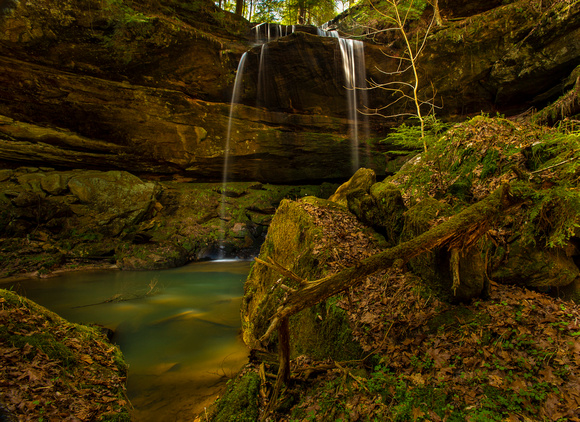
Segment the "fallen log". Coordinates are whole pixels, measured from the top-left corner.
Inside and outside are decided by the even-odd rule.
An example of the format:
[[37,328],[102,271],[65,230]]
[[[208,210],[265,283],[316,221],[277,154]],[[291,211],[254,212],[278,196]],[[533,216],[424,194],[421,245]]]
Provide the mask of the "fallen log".
[[[338,273],[314,281],[300,280],[299,287],[287,291],[286,299],[273,316],[266,332],[260,339],[263,344],[279,325],[280,321],[317,304],[347,289],[355,286],[362,282],[366,277],[376,272],[390,268],[398,259],[403,263],[431,249],[445,245],[451,248],[460,250],[474,244],[488,229],[489,225],[498,213],[514,205],[518,200],[511,195],[509,184],[505,184],[479,202],[472,205],[446,221],[432,228],[426,232],[410,240],[365,259],[355,266],[347,268]],[[282,275],[295,279],[295,275],[288,270],[284,271],[275,263],[267,263],[256,258],[257,262],[278,270]]]
[[[286,291],[285,299],[272,318],[266,333],[259,339],[263,345],[276,328],[278,333],[279,368],[276,382],[267,407],[260,420],[264,422],[274,410],[282,387],[288,381],[290,370],[290,358],[289,317],[359,284],[368,276],[381,270],[389,269],[398,261],[402,264],[415,257],[434,248],[445,245],[455,252],[470,246],[486,233],[490,224],[500,212],[509,208],[519,201],[511,195],[509,183],[497,189],[484,199],[424,233],[408,241],[363,260],[357,265],[345,269],[338,273],[313,281],[304,280],[291,271],[272,260],[268,262],[256,258],[256,262],[276,270],[283,276],[297,282],[298,287],[292,289],[282,284],[278,286]],[[460,281],[454,278],[454,285]]]

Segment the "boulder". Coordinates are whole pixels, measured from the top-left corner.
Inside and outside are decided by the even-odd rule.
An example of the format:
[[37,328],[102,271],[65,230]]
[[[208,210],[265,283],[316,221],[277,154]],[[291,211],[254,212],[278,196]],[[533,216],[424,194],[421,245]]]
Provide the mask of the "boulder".
[[159,244],[153,243],[130,245],[125,244],[119,246],[115,254],[117,267],[122,270],[153,270],[173,268],[185,265],[190,260],[187,251],[182,247],[171,242],[164,242]]
[[[324,231],[341,230],[333,226],[323,226],[315,220],[317,215],[334,215],[338,217],[349,213],[334,203],[309,196],[299,201],[284,200],[279,207],[273,219],[259,256],[263,260],[272,259],[304,279],[313,280],[325,275],[330,269],[329,265],[335,258],[336,253],[322,242],[330,235]],[[305,354],[322,358],[347,359],[359,356],[361,351],[352,341],[352,332],[345,312],[337,306],[335,300],[329,300],[299,313],[291,318],[290,328],[292,339],[291,346],[293,355]],[[246,282],[242,306],[243,339],[250,348],[263,348],[259,340],[266,330],[277,300],[284,293],[278,286],[283,283],[291,287],[293,282],[283,277],[276,271],[261,264],[254,264]]]
[[348,202],[347,198],[350,193],[360,190],[366,193],[370,190],[371,186],[376,182],[376,174],[372,169],[360,168],[355,173],[348,181],[341,185],[333,195],[329,197],[329,200],[344,206],[347,206]]
[[348,208],[361,221],[370,226],[383,235],[390,246],[396,245],[399,241],[404,222],[404,213],[406,209],[400,190],[394,185],[387,182],[380,182],[372,185],[368,193],[361,189],[353,191],[347,195]]
[[71,193],[80,201],[80,205],[72,207],[74,213],[80,218],[87,219],[87,226],[107,226],[108,235],[117,235],[125,228],[136,224],[154,207],[159,189],[155,183],[145,182],[129,173],[118,171],[101,172],[95,171],[87,171],[71,177],[68,183],[68,187]]
[[558,248],[542,249],[529,245],[523,244],[520,238],[510,242],[502,258],[496,265],[491,275],[492,279],[505,284],[514,284],[543,289],[548,289],[552,287],[561,287],[571,285],[580,277],[580,270],[574,261],[572,256],[568,255],[565,250]]
[[[480,296],[486,286],[486,264],[482,257],[483,244],[479,242],[465,250],[450,250],[445,247],[432,249],[409,261],[409,267],[427,283],[441,296],[453,301],[457,300],[464,301]],[[409,208],[404,214],[404,224],[400,240],[405,241],[419,235],[428,230],[435,224],[437,219],[447,215],[452,211],[448,203],[427,197]]]
[[68,182],[72,175],[71,173],[54,172],[52,173],[36,173],[22,174],[17,177],[18,183],[23,186],[25,190],[32,192],[40,192],[52,195],[59,195],[68,191]]

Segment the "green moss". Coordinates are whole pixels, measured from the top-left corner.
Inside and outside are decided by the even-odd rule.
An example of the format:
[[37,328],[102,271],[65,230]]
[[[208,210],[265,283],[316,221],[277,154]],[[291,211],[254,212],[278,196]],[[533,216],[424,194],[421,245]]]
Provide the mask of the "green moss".
[[260,384],[260,378],[255,372],[250,372],[231,382],[225,394],[217,403],[210,416],[209,421],[214,422],[254,422],[258,420],[258,396]]
[[404,214],[404,226],[402,236],[402,240],[408,240],[424,232],[430,228],[433,221],[438,217],[446,215],[450,210],[449,205],[433,198],[427,197],[408,209]]
[[0,337],[13,347],[22,348],[28,345],[46,354],[50,359],[58,362],[64,367],[69,367],[75,364],[76,360],[71,350],[66,346],[58,341],[55,336],[48,332],[40,332],[27,336],[23,336],[19,334],[14,334],[22,331],[20,325],[28,325],[25,321],[23,324],[16,323],[9,326],[0,326]]
[[[345,214],[344,207],[329,201],[313,197],[307,197],[297,201],[282,201],[273,220],[259,257],[265,260],[269,257],[304,279],[315,280],[325,275],[335,258],[332,248],[320,246],[325,244],[325,234],[323,226],[316,223],[313,215],[306,211],[304,204],[317,206],[320,214],[336,212]],[[354,344],[346,313],[332,302],[328,301],[304,311],[293,317],[290,324],[292,336],[291,346],[295,355],[301,353],[324,357],[333,356],[338,359],[352,357],[359,354],[358,346]],[[279,306],[286,292],[279,287],[282,283],[291,288],[297,287],[295,281],[280,276],[278,272],[260,264],[255,264],[252,269],[245,285],[246,293],[243,298],[242,313],[244,340],[251,345],[264,334],[269,325],[271,317]],[[275,348],[275,340],[270,342]],[[310,212],[317,213],[311,208]]]
[[[279,207],[270,227],[267,237],[261,248],[260,257],[272,257],[280,264],[292,270],[299,276],[314,280],[324,269],[322,264],[328,251],[315,255],[311,254],[317,238],[322,237],[322,230],[313,226],[311,216],[293,201],[283,200]],[[264,334],[269,324],[269,319],[278,306],[283,293],[282,289],[276,289],[272,295],[271,291],[279,284],[280,275],[275,271],[263,265],[255,265],[247,279],[246,288],[251,287],[255,293],[251,298],[244,297],[242,306],[243,324],[245,335],[257,338]],[[291,287],[296,283],[288,280],[283,281]]]
[[484,178],[490,175],[495,174],[498,169],[499,151],[495,149],[493,149],[485,155],[482,161],[483,167],[481,173],[481,177]]
[[513,188],[524,198],[528,198],[527,205],[523,210],[523,223],[520,229],[524,243],[531,245],[537,244],[551,248],[566,246],[570,238],[574,236],[576,231],[580,226],[580,191],[576,188],[565,186],[557,186],[546,189],[534,189],[533,185],[526,183],[520,183]]
[[456,182],[449,186],[448,190],[448,194],[454,197],[459,199],[463,202],[470,202],[473,196],[471,192],[472,183],[469,177],[465,179],[458,179]]
[[291,318],[291,337],[292,355],[297,356],[303,354],[322,360],[329,358],[341,361],[356,359],[362,357],[362,349],[354,340],[346,312],[336,305],[337,298],[333,297],[296,315]]

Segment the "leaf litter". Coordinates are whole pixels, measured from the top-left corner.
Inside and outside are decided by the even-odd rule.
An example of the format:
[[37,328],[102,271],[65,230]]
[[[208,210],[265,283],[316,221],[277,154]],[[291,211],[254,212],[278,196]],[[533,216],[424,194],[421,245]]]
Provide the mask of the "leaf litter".
[[67,322],[55,314],[36,304],[9,291],[0,289],[0,403],[20,421],[70,421],[129,420],[127,409],[129,402],[125,394],[126,368],[119,350],[108,342],[104,334],[100,333],[97,328],[78,325]]
[[[347,312],[354,339],[366,353],[363,359],[349,362],[317,361],[307,356],[300,356],[292,361],[292,381],[280,401],[278,412],[267,420],[287,421],[326,420],[360,421],[379,420],[446,421],[460,420],[475,421],[580,421],[580,309],[578,305],[520,287],[492,283],[488,297],[463,304],[452,304],[439,300],[417,276],[399,267],[367,277],[363,284],[344,294],[337,304]],[[327,262],[330,272],[337,272],[377,252],[379,247],[376,240],[355,217],[345,211],[329,210],[309,204],[302,204],[325,234],[317,250],[332,251]],[[262,393],[261,401],[264,408],[268,399]],[[270,385],[264,378],[263,384]]]

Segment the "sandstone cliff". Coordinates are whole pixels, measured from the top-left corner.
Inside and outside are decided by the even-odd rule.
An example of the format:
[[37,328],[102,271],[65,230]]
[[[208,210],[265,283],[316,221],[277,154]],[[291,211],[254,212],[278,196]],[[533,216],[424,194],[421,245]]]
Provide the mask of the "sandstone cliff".
[[[306,28],[268,44],[269,77],[273,84],[265,104],[257,101],[257,86],[261,46],[254,46],[249,23],[216,8],[211,2],[184,3],[172,0],[151,4],[144,2],[55,1],[21,2],[3,1],[0,17],[0,160],[7,164],[48,164],[66,168],[116,169],[142,173],[182,174],[199,179],[221,179],[226,144],[230,97],[240,55],[249,49],[241,102],[233,114],[231,176],[237,180],[256,180],[281,183],[343,178],[351,176],[345,93],[336,38],[316,37]],[[460,2],[442,3],[444,17],[454,18],[432,32],[420,60],[421,96],[435,99],[440,117],[449,118],[480,112],[520,113],[531,107],[542,107],[573,86],[569,75],[580,62],[580,13],[578,4],[554,1],[539,7],[522,0],[475,10]],[[382,83],[391,80],[384,74],[395,69],[399,62],[387,56],[401,54],[401,42],[392,37],[372,40],[367,37],[365,56],[368,78]],[[383,174],[386,162],[380,147],[362,145],[361,164]],[[376,140],[399,121],[370,116],[370,136]],[[392,96],[383,90],[368,91],[370,108],[377,108],[392,102]],[[392,114],[410,110],[414,105],[401,102]],[[367,10],[360,19],[373,19]],[[467,14],[479,13],[461,20]]]

